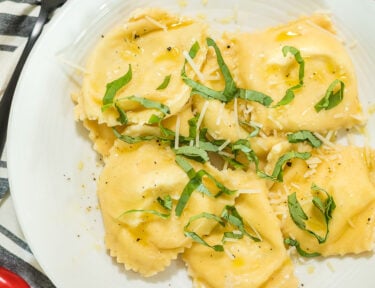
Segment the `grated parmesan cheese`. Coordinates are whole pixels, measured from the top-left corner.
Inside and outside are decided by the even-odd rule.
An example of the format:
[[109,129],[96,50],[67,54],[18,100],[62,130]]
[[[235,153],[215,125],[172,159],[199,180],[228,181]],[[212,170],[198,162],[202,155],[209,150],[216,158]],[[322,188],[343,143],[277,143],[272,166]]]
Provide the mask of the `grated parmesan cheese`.
[[238,115],[238,100],[236,96],[234,99],[234,113],[233,111],[234,122],[236,129],[238,138],[242,138],[240,136],[240,129]]
[[274,120],[273,116],[269,115],[266,117],[273,122],[281,131],[283,128],[283,127],[281,123],[275,119]]
[[62,55],[58,55],[57,58],[60,62],[75,69],[76,71],[81,73],[85,75],[89,75],[90,73],[89,71],[82,66],[74,63],[72,61],[68,60]]
[[205,82],[205,78],[203,74],[202,74],[200,70],[194,62],[187,51],[183,51],[183,55],[188,63],[195,73],[201,82]]
[[154,25],[162,29],[162,30],[167,31],[167,26],[163,24],[151,17],[147,15],[146,14],[145,19]]
[[179,145],[179,140],[180,124],[180,115],[177,115],[177,117],[175,127],[175,139],[174,148],[177,149],[178,149]]
[[259,190],[253,189],[239,189],[236,191],[240,194],[259,194],[260,192]]
[[220,107],[217,118],[216,119],[216,125],[220,125],[224,110],[225,106],[225,103],[222,103],[222,105]]
[[208,108],[210,102],[207,100],[206,100],[203,106],[199,117],[197,122],[196,133],[196,146],[199,147],[199,130],[201,125],[204,118],[204,116]]
[[233,154],[222,151],[219,151],[218,154],[223,156],[227,156],[226,157],[234,159],[235,157]]
[[328,147],[333,149],[334,151],[336,148],[336,147],[334,143],[333,143],[328,139],[323,136],[319,133],[317,132],[313,132],[314,136],[315,136],[320,140]]
[[229,139],[225,141],[222,145],[218,147],[218,151],[222,151],[227,145],[231,143],[231,142]]

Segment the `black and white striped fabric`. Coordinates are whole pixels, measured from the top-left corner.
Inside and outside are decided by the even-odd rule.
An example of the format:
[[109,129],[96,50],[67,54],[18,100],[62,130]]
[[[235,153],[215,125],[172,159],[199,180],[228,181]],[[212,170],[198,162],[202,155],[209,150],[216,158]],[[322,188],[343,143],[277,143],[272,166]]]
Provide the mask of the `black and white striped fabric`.
[[[32,288],[46,288],[55,287],[51,281],[45,275],[37,262],[24,238],[15,214],[8,182],[7,175],[6,148],[0,159],[0,265],[14,272],[22,277]],[[16,64],[20,56],[35,23],[40,10],[40,1],[34,0],[0,0],[0,99],[5,89],[7,83]]]

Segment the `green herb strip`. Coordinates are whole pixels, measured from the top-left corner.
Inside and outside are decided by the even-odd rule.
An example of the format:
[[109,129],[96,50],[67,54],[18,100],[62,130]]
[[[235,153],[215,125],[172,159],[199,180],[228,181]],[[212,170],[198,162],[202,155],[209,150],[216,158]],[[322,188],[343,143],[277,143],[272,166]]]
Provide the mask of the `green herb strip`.
[[167,195],[162,198],[160,197],[157,198],[158,203],[165,209],[169,211],[173,210],[172,209],[172,199],[170,195]]
[[252,101],[256,102],[264,106],[269,107],[273,100],[271,97],[263,93],[257,91],[251,90],[241,89],[240,88],[238,97],[245,100]]
[[205,218],[206,219],[213,220],[220,224],[222,226],[226,225],[225,224],[221,218],[216,215],[210,213],[204,212],[191,217],[190,218],[188,222],[184,227],[184,233],[186,237],[190,237],[191,238],[196,242],[213,249],[214,250],[218,252],[220,252],[224,251],[223,245],[210,245],[205,241],[196,233],[192,231],[188,231],[188,227],[189,227],[191,223],[199,219]]
[[169,84],[171,79],[171,75],[167,75],[167,77],[166,75],[163,81],[156,89],[157,90],[163,90],[167,88]]
[[[210,88],[188,77],[185,70],[186,60],[181,72],[181,75],[183,82],[192,88],[191,94],[193,95],[196,94],[201,96],[206,99],[213,99],[218,100],[224,103],[230,102],[233,98],[238,97],[245,100],[258,102],[263,105],[268,107],[273,101],[271,97],[260,92],[249,90],[237,88],[237,87],[231,74],[230,71],[223,58],[221,52],[219,48],[213,39],[207,38],[207,45],[213,47],[215,51],[218,65],[224,78],[225,84],[224,91],[217,91]],[[200,46],[195,43],[190,50],[189,54],[191,58],[194,58]],[[195,53],[190,53],[193,51]]]
[[317,252],[310,253],[305,251],[300,247],[300,243],[298,241],[291,238],[287,238],[283,240],[285,244],[290,246],[294,246],[299,254],[304,257],[309,258],[311,258],[321,256],[321,254]]
[[158,211],[154,210],[136,209],[131,209],[133,210],[128,210],[121,214],[118,218],[119,218],[127,214],[134,213],[142,213],[151,214],[160,217],[164,219],[168,219],[170,217],[170,213],[162,213]]
[[234,206],[226,205],[222,212],[221,217],[234,226],[238,228],[238,230],[242,233],[238,234],[232,232],[228,232],[224,233],[223,243],[225,240],[229,238],[240,239],[244,236],[246,236],[253,240],[253,241],[258,242],[262,240],[257,237],[252,235],[245,229],[245,225],[243,219]]
[[262,171],[258,171],[257,173],[261,178],[268,179],[274,181],[282,182],[283,180],[283,165],[289,161],[290,160],[296,158],[300,159],[305,160],[309,159],[311,156],[311,154],[307,152],[302,153],[294,151],[290,151],[280,157],[276,163],[273,171],[272,175],[268,175]]
[[307,141],[311,146],[315,148],[319,148],[322,144],[322,141],[317,138],[311,131],[306,130],[303,130],[293,133],[287,135],[288,141],[291,143],[297,143]]
[[146,98],[134,96],[130,96],[125,98],[123,99],[125,99],[137,102],[143,106],[144,107],[150,109],[154,109],[158,110],[164,114],[164,115],[169,114],[170,114],[170,110],[168,106],[165,105],[160,103]]
[[313,231],[306,228],[305,222],[308,218],[303,209],[298,201],[295,193],[290,194],[288,197],[288,205],[289,213],[294,223],[302,230],[306,231],[312,235],[318,240],[319,244],[326,242],[327,238],[329,234],[329,223],[332,218],[332,214],[336,206],[333,198],[328,193],[328,192],[313,183],[311,189],[316,192],[323,192],[327,198],[323,202],[320,197],[314,196],[312,201],[313,205],[317,208],[324,217],[326,229],[325,235],[323,237],[319,235]]
[[242,239],[245,235],[256,242],[260,242],[262,240],[257,237],[250,234],[245,228],[245,224],[243,219],[234,206],[226,205],[223,209],[221,215],[219,216],[210,213],[204,212],[191,217],[188,222],[184,227],[185,235],[186,236],[191,238],[198,243],[211,248],[218,252],[224,251],[223,245],[221,244],[211,246],[198,235],[194,232],[187,229],[191,223],[199,219],[203,218],[215,221],[223,227],[228,223],[236,228],[239,232],[229,231],[225,231],[221,241],[224,245],[228,239]]
[[197,161],[203,163],[207,162],[209,159],[209,157],[206,151],[200,148],[193,146],[184,146],[173,150],[177,156],[178,155],[182,155],[186,157]]
[[206,41],[208,46],[214,48],[216,54],[217,62],[224,78],[225,83],[225,87],[223,93],[227,100],[226,102],[228,102],[232,100],[235,96],[238,90],[229,69],[224,60],[222,56],[221,52],[219,48],[213,39],[207,37]]
[[[314,107],[317,113],[324,109],[325,110],[329,110],[335,107],[340,103],[342,102],[344,95],[345,84],[341,80],[335,79],[329,86],[324,96]],[[340,88],[335,92],[334,93],[335,89],[339,84]]]
[[196,41],[191,47],[188,54],[189,54],[189,56],[193,59],[194,59],[199,51],[200,47],[199,43]]
[[159,139],[159,137],[151,135],[146,136],[142,136],[134,137],[128,135],[124,135],[120,133],[114,128],[112,128],[113,132],[116,137],[117,138],[122,141],[129,144],[134,144],[139,143],[144,141],[157,140]]
[[302,87],[304,82],[304,71],[305,63],[303,57],[302,57],[300,52],[297,48],[290,46],[284,46],[282,49],[283,56],[286,57],[288,53],[292,54],[299,65],[299,83],[296,85],[288,89],[287,90],[284,96],[274,107],[277,107],[286,105],[292,102],[295,97],[294,90],[298,89]]
[[119,121],[122,125],[126,125],[128,122],[128,118],[126,113],[116,102],[114,105],[119,114],[119,118],[118,116],[117,121]]
[[[177,155],[176,158],[176,162],[181,168],[188,176],[190,180],[189,181],[184,188],[178,201],[175,210],[176,216],[181,216],[182,213],[186,205],[189,200],[192,193],[196,190],[202,193],[212,197],[216,197],[224,193],[230,195],[234,194],[237,191],[228,189],[228,188],[218,181],[210,174],[204,170],[199,170],[197,173],[190,164],[182,157]],[[212,194],[203,183],[203,178],[204,176],[210,179],[215,185],[220,191],[215,195]]]
[[132,69],[130,64],[129,63],[129,68],[127,73],[121,77],[111,82],[106,85],[106,91],[102,101],[103,104],[102,109],[103,112],[112,106],[114,98],[117,92],[132,80]]

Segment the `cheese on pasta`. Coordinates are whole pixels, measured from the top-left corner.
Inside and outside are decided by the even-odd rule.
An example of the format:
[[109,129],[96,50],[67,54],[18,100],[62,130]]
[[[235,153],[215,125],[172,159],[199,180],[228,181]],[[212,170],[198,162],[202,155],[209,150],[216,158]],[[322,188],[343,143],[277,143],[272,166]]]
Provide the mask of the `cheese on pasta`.
[[[103,158],[104,167],[98,183],[98,196],[105,229],[105,242],[110,255],[127,268],[148,278],[162,271],[181,254],[195,287],[248,287],[252,288],[299,287],[285,239],[298,241],[299,248],[308,253],[319,253],[324,256],[356,254],[372,250],[375,224],[375,152],[370,147],[338,146],[335,142],[339,130],[361,124],[362,113],[353,66],[328,17],[317,14],[259,32],[227,32],[213,40],[208,25],[200,21],[172,14],[159,9],[138,10],[123,24],[106,33],[93,50],[87,62],[81,91],[74,96],[76,117],[88,130],[94,148]],[[321,243],[292,219],[288,198],[294,191],[302,208],[310,218],[306,219],[307,228],[322,236],[328,227],[312,202],[313,197],[332,197],[337,205],[332,212],[327,240]],[[336,106],[318,112],[314,107],[322,98],[333,81],[341,81],[345,87],[342,99],[334,99]],[[108,106],[104,100],[113,82],[125,75],[131,68],[132,76],[130,82],[117,88]],[[301,65],[291,53],[283,55],[282,48],[289,45],[298,51],[305,65],[303,75],[299,74]],[[222,214],[225,209],[235,209],[240,215],[231,221],[244,222],[243,227],[233,225]],[[301,85],[293,91],[295,97],[289,103],[277,105],[291,87]],[[292,158],[282,163],[284,154],[303,153],[305,160]],[[311,184],[317,185],[328,194],[311,190]],[[292,132],[302,132],[292,142],[289,138]],[[306,134],[322,146],[316,148]],[[254,238],[242,235],[244,227]],[[169,113],[160,111],[157,107],[168,108]],[[222,238],[229,231],[234,237]],[[177,213],[177,205],[186,205]],[[132,101],[130,95],[143,101]]]

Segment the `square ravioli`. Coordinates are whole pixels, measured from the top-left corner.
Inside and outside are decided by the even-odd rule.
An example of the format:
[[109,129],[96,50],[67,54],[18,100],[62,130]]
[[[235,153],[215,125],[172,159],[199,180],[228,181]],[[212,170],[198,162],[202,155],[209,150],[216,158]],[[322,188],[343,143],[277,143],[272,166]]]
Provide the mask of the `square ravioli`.
[[[365,148],[349,146],[336,146],[334,150],[327,150],[321,149],[312,153],[312,157],[307,161],[297,160],[291,161],[284,173],[284,181],[273,185],[270,191],[270,199],[275,212],[281,220],[281,228],[285,238],[290,238],[299,242],[300,248],[309,253],[318,253],[323,256],[344,255],[352,253],[356,254],[372,250],[374,244],[375,212],[375,190],[373,174],[373,159]],[[335,203],[328,223],[317,206],[315,197],[319,198],[324,205],[330,196]],[[291,207],[295,210],[296,200],[307,216],[292,216]],[[301,229],[300,219],[304,219],[305,229]],[[318,238],[323,238],[327,236],[325,241],[319,241]],[[313,236],[312,231],[319,237]],[[296,199],[290,197],[295,194]]]
[[[298,281],[294,275],[292,263],[285,249],[282,236],[277,218],[273,214],[267,198],[267,189],[263,181],[258,180],[249,175],[249,185],[252,189],[257,191],[257,193],[240,195],[236,200],[235,206],[249,230],[261,240],[258,242],[245,236],[241,239],[229,239],[224,244],[224,251],[218,252],[203,245],[195,243],[183,253],[183,258],[186,263],[190,275],[193,279],[194,287],[201,288],[237,287],[235,288],[279,287],[292,288],[298,286]],[[224,233],[231,231],[231,227],[222,227],[219,225],[204,239],[211,244],[220,243]]]

